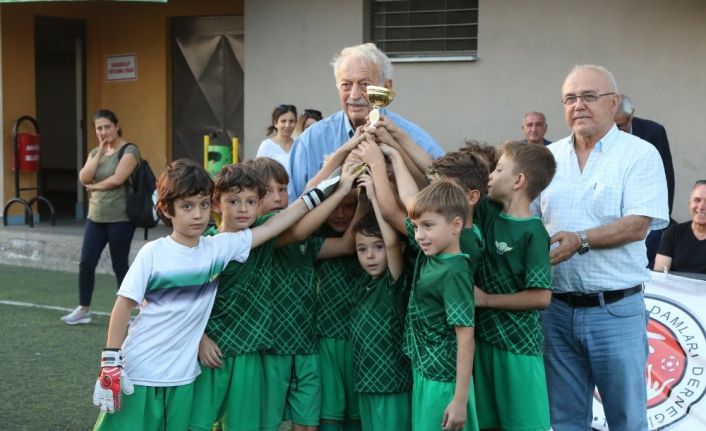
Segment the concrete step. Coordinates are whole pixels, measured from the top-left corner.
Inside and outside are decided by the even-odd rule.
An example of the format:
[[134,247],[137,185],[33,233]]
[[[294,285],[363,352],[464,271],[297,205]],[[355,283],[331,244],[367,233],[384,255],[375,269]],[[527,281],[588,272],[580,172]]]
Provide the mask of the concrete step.
[[[77,273],[83,237],[84,227],[84,221],[62,220],[57,220],[57,226],[52,226],[48,223],[40,223],[31,228],[27,225],[18,225],[0,226],[0,263],[22,266],[65,271]],[[106,246],[101,256],[96,272],[106,274],[113,274],[109,251],[109,247]],[[131,246],[130,262],[132,262],[138,250],[146,243],[143,229],[136,229]],[[172,229],[160,224],[156,228],[148,230],[148,240],[153,240],[169,234]]]

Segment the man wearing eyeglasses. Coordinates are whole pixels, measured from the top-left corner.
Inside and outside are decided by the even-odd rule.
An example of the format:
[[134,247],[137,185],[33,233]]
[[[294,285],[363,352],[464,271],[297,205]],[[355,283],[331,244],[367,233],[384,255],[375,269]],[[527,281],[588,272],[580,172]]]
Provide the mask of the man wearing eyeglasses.
[[562,100],[566,122],[572,131],[571,135],[548,146],[557,160],[557,172],[552,182],[541,194],[534,206],[551,236],[550,256],[553,267],[553,297],[550,305],[542,314],[545,343],[545,360],[553,430],[559,431],[591,429],[593,394],[597,386],[610,431],[647,430],[645,368],[648,349],[646,329],[647,319],[641,284],[649,279],[644,240],[649,229],[660,229],[668,224],[667,188],[659,153],[651,144],[617,129],[613,118],[618,106],[617,86],[612,74],[602,66],[580,65],[571,70],[562,86]]
[[[635,109],[633,102],[629,96],[623,94],[620,97],[620,102],[614,118],[617,126],[620,130],[636,136],[652,144],[658,151],[662,160],[667,182],[669,211],[670,217],[672,212],[675,186],[674,171],[671,153],[665,128],[660,124],[650,120],[634,117]],[[648,268],[653,268],[656,254],[659,246],[661,237],[664,230],[651,230],[647,237],[646,242],[648,262]]]
[[[295,140],[289,155],[289,167],[290,177],[289,198],[290,202],[302,194],[308,181],[321,169],[324,158],[341,149],[353,147],[362,140],[362,134],[357,128],[366,124],[368,115],[372,109],[366,91],[368,85],[392,88],[392,64],[389,58],[372,43],[359,45],[345,48],[333,58],[332,64],[342,110],[316,123],[306,130]],[[381,109],[382,119],[380,127],[385,129],[394,137],[398,134],[400,145],[416,160],[425,156],[429,161],[444,154],[443,148],[422,128],[401,116],[386,109]],[[415,152],[420,156],[415,158]]]

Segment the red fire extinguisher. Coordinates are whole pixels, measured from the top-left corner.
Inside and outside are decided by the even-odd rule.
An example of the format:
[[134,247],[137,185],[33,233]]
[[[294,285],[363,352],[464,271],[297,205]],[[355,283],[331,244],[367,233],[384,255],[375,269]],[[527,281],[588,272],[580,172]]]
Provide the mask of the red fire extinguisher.
[[[13,125],[14,147],[14,154],[12,167],[14,172],[15,186],[15,197],[6,202],[3,211],[3,224],[8,225],[8,212],[10,207],[15,204],[21,204],[25,211],[25,222],[34,227],[34,216],[33,205],[41,203],[46,205],[49,211],[52,225],[56,224],[56,213],[50,200],[42,196],[42,186],[43,182],[39,168],[39,153],[40,149],[39,138],[40,131],[37,122],[33,117],[26,115],[17,119]],[[21,187],[20,182],[20,172],[37,172],[36,187]],[[31,123],[34,129],[34,133],[19,132],[20,127],[25,120]],[[37,195],[28,200],[23,199],[20,195],[22,191],[36,191]]]
[[19,171],[24,172],[37,172],[39,165],[39,150],[40,146],[39,135],[32,133],[18,133],[16,136],[17,143]]

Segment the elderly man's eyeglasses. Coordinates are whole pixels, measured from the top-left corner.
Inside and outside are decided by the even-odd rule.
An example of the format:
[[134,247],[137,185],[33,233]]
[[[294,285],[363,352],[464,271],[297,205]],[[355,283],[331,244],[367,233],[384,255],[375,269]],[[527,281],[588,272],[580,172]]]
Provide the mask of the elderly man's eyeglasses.
[[600,94],[591,92],[578,95],[567,95],[563,97],[562,102],[565,106],[571,106],[577,103],[579,98],[585,104],[589,104],[597,102],[600,97],[608,95],[614,95],[616,92],[611,92]]

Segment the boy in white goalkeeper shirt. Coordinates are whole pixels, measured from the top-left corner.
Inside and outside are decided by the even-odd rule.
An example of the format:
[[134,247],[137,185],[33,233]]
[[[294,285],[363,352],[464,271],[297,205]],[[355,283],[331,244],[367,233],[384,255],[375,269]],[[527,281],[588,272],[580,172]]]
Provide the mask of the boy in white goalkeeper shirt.
[[[202,237],[210,216],[213,181],[205,170],[193,161],[181,159],[171,163],[156,182],[159,195],[158,211],[165,224],[173,228],[171,235],[149,243],[141,249],[122,283],[111,315],[106,346],[101,355],[101,372],[95,386],[93,401],[101,410],[94,430],[153,430],[157,429],[188,430],[193,394],[193,383],[200,371],[197,360],[198,346],[213,305],[219,276],[230,260],[245,261],[251,249],[280,234],[323,200],[336,181],[328,179],[306,193],[288,208],[256,228],[209,237]],[[139,306],[141,311],[124,337],[132,309]]]

